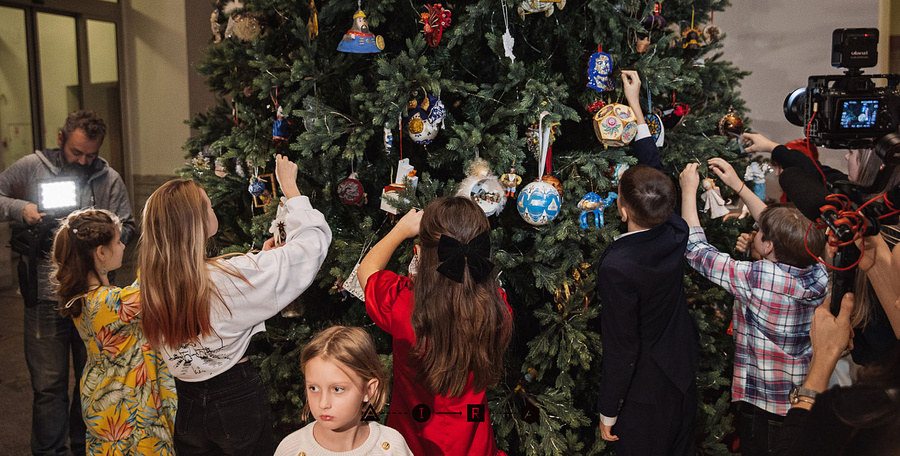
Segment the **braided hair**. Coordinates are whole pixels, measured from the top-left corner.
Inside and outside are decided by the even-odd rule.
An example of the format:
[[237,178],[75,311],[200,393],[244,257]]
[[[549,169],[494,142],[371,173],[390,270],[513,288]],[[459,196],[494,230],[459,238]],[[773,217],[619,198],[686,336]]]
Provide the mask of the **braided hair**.
[[121,224],[117,216],[110,211],[90,208],[76,211],[67,216],[55,235],[52,252],[52,259],[54,270],[50,279],[56,286],[60,312],[63,317],[77,318],[82,312],[83,295],[90,291],[89,277],[92,273],[99,278],[100,274],[95,269],[94,253],[98,247],[111,244],[120,233]]

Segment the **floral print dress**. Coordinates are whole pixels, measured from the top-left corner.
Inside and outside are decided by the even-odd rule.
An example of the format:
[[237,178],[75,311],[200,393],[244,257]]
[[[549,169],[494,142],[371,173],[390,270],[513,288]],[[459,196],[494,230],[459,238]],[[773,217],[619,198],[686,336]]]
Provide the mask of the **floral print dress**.
[[173,438],[177,400],[174,380],[158,353],[150,348],[141,328],[139,280],[124,288],[104,286],[95,289],[85,295],[82,314],[73,320],[87,349],[88,358],[81,380],[81,396],[83,417],[87,426],[87,455],[174,455]]

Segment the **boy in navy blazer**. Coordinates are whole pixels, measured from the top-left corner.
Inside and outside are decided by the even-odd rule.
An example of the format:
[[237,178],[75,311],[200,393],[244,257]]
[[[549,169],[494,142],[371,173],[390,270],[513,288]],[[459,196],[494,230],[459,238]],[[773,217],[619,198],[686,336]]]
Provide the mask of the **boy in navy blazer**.
[[638,131],[634,144],[634,152],[639,164],[628,169],[620,178],[618,206],[621,219],[628,225],[628,232],[617,237],[604,253],[598,264],[598,295],[601,301],[601,337],[603,352],[598,404],[601,438],[617,442],[616,454],[621,455],[694,455],[693,425],[697,402],[696,383],[698,333],[693,320],[689,313],[684,290],[684,257],[688,236],[687,224],[675,211],[677,193],[672,179],[662,173],[659,151],[644,120],[639,101],[640,79],[635,71],[622,71],[625,95],[638,120]]

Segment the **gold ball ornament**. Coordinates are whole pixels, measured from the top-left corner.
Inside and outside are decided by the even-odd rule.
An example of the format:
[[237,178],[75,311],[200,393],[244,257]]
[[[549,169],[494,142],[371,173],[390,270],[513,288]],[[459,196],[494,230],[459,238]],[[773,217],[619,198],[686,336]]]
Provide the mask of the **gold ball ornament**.
[[621,147],[631,142],[634,138],[637,132],[637,126],[635,114],[629,106],[617,103],[613,103],[605,106],[598,111],[594,116],[594,127],[595,133],[599,141],[608,147]]
[[717,123],[719,133],[727,137],[740,136],[743,132],[744,127],[743,124],[743,120],[738,114],[734,112],[733,106],[730,106],[728,111]]

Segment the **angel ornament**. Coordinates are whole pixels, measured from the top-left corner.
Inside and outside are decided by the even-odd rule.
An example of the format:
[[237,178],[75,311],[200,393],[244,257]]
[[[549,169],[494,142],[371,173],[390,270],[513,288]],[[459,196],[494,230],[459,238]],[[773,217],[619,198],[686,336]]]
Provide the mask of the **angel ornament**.
[[277,208],[276,215],[270,226],[269,231],[274,237],[276,246],[280,245],[285,242],[286,238],[285,218],[288,210],[285,204],[286,198],[282,197]]
[[717,187],[713,178],[707,178],[702,181],[702,185],[705,191],[701,196],[704,203],[703,211],[705,212],[709,211],[711,218],[719,218],[731,212],[725,207],[725,202],[718,187]]

